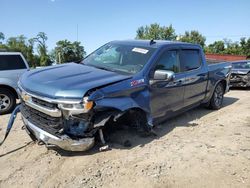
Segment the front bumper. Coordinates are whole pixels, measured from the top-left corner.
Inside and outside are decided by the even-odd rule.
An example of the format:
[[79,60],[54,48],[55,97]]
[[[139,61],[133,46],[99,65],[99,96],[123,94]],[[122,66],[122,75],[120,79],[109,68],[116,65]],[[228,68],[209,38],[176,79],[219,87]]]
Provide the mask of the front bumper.
[[230,83],[231,87],[250,87],[250,82],[245,82],[243,81],[239,82],[235,82],[231,81]]
[[245,75],[236,74],[232,74],[230,80],[230,85],[233,87],[250,87],[250,76],[249,74]]
[[38,139],[38,140],[43,142],[47,146],[55,146],[60,148],[64,150],[71,151],[85,151],[93,147],[95,141],[94,137],[90,138],[84,138],[76,140],[71,139],[69,136],[65,135],[63,135],[59,137],[53,135],[39,128],[29,121],[23,117],[22,118],[27,130]]

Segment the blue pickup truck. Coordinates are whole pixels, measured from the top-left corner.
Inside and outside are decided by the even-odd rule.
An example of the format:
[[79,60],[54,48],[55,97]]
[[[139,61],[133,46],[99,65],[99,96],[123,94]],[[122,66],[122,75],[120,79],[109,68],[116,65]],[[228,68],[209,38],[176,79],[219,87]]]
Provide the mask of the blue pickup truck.
[[208,107],[216,110],[222,108],[223,96],[228,90],[231,67],[229,63],[223,63],[211,65],[207,65],[202,49],[199,45],[177,42],[146,40],[127,40],[109,42],[92,53],[79,63],[71,63],[29,71],[23,74],[18,83],[18,91],[21,101],[20,109],[25,127],[31,138],[42,142],[47,146],[56,146],[68,151],[83,151],[93,147],[96,137],[105,143],[105,135],[102,130],[114,124],[119,125],[125,120],[128,125],[139,127],[146,131],[151,131],[153,126],[180,113],[203,104]]

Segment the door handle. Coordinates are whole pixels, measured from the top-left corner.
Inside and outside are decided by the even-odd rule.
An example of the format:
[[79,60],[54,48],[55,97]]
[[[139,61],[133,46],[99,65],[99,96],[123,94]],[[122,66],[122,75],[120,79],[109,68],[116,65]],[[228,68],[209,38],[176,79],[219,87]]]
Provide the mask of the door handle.
[[178,81],[174,81],[173,84],[177,85],[181,85],[182,84],[182,80],[176,80]]

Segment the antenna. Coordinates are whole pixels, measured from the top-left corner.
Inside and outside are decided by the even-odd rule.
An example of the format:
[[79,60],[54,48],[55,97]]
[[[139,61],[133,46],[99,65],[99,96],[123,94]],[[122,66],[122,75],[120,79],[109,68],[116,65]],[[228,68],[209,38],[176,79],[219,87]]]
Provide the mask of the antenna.
[[78,23],[77,25],[77,43],[78,41]]

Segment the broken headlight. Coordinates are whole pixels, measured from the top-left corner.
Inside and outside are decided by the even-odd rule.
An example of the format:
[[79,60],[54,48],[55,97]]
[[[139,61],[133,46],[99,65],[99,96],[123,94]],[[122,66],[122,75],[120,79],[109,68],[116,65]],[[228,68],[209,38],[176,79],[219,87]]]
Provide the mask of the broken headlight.
[[68,111],[69,111],[71,115],[75,114],[85,113],[92,109],[94,104],[93,101],[88,101],[88,97],[84,97],[82,103],[71,104],[65,103],[58,104],[58,106],[61,110]]

